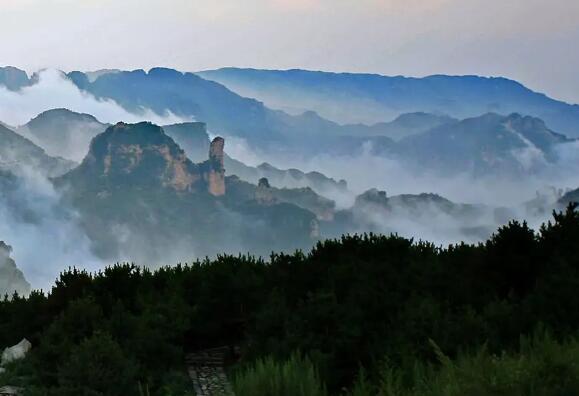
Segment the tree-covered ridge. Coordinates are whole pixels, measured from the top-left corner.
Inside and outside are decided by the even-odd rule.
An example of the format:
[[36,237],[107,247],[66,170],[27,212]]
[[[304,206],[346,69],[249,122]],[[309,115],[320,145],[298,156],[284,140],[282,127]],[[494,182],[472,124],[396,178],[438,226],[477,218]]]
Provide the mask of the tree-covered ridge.
[[[63,272],[50,293],[34,292],[28,297],[0,302],[0,345],[12,345],[25,336],[36,346],[26,362],[11,369],[19,382],[44,394],[86,394],[78,390],[93,386],[101,395],[138,395],[138,383],[157,391],[180,382],[185,351],[224,345],[242,346],[241,364],[266,356],[284,359],[298,351],[308,356],[318,369],[320,377],[334,395],[344,386],[349,387],[357,380],[360,367],[364,367],[370,380],[379,374],[384,360],[402,370],[419,362],[436,362],[438,358],[429,339],[451,359],[462,351],[485,346],[491,354],[518,350],[520,335],[531,335],[539,325],[559,340],[576,334],[579,327],[579,301],[575,298],[579,279],[579,215],[572,204],[536,233],[524,223],[513,222],[497,231],[486,243],[475,245],[460,244],[444,248],[395,236],[355,235],[318,243],[310,253],[275,254],[267,261],[246,256],[230,256],[151,271],[127,264],[112,266],[95,275],[73,269]],[[121,369],[123,376],[107,375],[108,371],[90,370],[94,366]]]

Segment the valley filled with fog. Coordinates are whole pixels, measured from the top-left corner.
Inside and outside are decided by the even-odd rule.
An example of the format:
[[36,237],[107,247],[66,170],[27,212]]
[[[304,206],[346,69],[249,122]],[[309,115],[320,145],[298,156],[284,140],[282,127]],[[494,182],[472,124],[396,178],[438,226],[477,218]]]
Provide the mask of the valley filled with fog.
[[226,69],[193,73],[162,69],[128,71],[112,70],[92,73],[45,70],[30,75],[13,67],[0,68],[0,241],[4,241],[0,265],[15,280],[0,292],[48,287],[63,269],[75,267],[96,271],[116,262],[125,261],[156,268],[228,253],[268,256],[272,251],[308,250],[319,240],[357,233],[394,233],[443,246],[460,242],[475,243],[486,240],[498,227],[518,218],[537,228],[553,213],[579,198],[579,107],[538,94],[511,80],[498,78],[435,76],[422,79],[368,75]]

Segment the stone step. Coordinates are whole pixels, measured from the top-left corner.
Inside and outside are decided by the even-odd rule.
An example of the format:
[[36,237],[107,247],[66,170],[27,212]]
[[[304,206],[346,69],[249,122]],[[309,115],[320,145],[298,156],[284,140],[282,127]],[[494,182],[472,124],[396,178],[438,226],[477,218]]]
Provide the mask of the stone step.
[[230,352],[230,348],[226,347],[219,347],[195,352],[186,356],[186,362],[189,375],[192,381],[197,396],[234,396],[233,389],[226,376],[224,367],[226,358]]

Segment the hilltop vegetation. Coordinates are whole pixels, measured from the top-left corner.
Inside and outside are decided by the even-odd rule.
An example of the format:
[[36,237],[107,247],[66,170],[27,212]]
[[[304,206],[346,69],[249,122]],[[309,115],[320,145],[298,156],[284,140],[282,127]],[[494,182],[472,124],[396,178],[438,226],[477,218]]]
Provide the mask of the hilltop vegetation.
[[[25,336],[36,346],[26,360],[5,373],[36,395],[138,395],[140,384],[161,395],[177,394],[185,382],[183,371],[184,351],[223,345],[242,346],[237,383],[247,385],[268,366],[275,371],[277,365],[293,356],[278,379],[302,367],[320,393],[340,394],[344,386],[361,394],[378,394],[377,387],[396,384],[398,391],[383,394],[420,394],[416,376],[421,373],[433,386],[443,380],[470,383],[468,378],[450,377],[451,369],[466,375],[475,363],[489,368],[479,373],[481,381],[494,370],[512,372],[509,380],[538,385],[518,372],[521,364],[530,370],[553,370],[545,382],[567,377],[570,389],[577,390],[576,341],[566,341],[579,330],[579,301],[575,298],[579,279],[579,215],[572,204],[564,213],[558,213],[536,233],[525,224],[513,222],[497,231],[486,243],[477,245],[463,244],[444,248],[395,236],[362,235],[321,242],[309,253],[273,254],[268,262],[245,256],[222,256],[216,259],[152,271],[129,265],[115,265],[95,275],[73,269],[63,272],[50,293],[33,292],[29,297],[0,302],[0,345],[12,345]],[[538,336],[521,348],[521,336],[528,336]],[[467,351],[479,350],[484,345],[483,353],[469,355]],[[261,358],[266,358],[251,370],[251,363]],[[547,387],[543,395],[556,395]],[[509,394],[526,394],[523,389]]]

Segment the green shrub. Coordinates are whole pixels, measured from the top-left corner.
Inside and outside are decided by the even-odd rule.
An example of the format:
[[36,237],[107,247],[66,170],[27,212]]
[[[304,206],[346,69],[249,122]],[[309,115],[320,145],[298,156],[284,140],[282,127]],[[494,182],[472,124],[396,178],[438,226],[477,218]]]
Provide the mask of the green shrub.
[[95,335],[87,339],[73,349],[69,357],[59,369],[59,395],[82,396],[120,396],[135,395],[137,391],[136,384],[137,365],[126,357],[120,347],[108,334],[96,333]]
[[[443,354],[433,342],[440,366],[419,365],[412,370],[404,371],[388,368],[382,370],[382,380],[376,391],[363,393],[351,393],[357,396],[375,395],[384,396],[517,396],[556,396],[579,395],[579,342],[575,340],[558,343],[545,333],[539,333],[531,338],[521,338],[519,353],[504,353],[499,356],[491,354],[486,347],[482,347],[475,353],[465,353],[452,360]],[[354,390],[360,389],[360,379]]]
[[326,396],[326,391],[312,362],[307,358],[302,357],[295,353],[290,359],[284,362],[279,362],[270,357],[270,358],[261,359],[250,366],[237,373],[234,377],[233,385],[237,396]]

